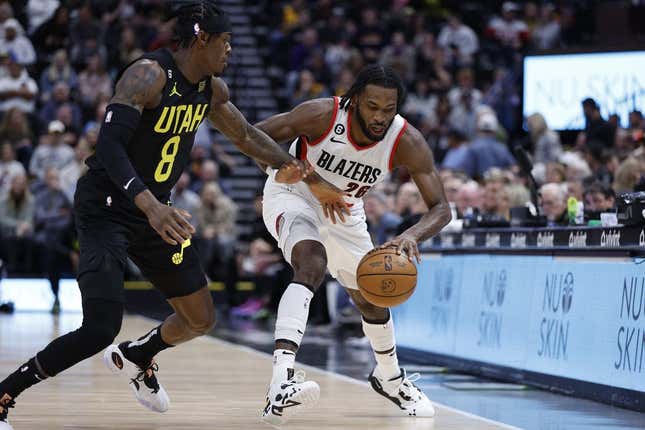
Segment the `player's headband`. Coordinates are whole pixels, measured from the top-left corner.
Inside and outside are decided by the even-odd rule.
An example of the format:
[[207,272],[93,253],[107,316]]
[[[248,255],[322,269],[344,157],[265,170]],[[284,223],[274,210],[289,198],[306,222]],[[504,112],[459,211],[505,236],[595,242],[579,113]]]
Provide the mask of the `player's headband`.
[[194,35],[198,34],[200,30],[210,34],[217,33],[223,33],[232,32],[232,26],[228,15],[222,13],[218,15],[212,16],[206,16],[199,22],[194,23],[193,28]]

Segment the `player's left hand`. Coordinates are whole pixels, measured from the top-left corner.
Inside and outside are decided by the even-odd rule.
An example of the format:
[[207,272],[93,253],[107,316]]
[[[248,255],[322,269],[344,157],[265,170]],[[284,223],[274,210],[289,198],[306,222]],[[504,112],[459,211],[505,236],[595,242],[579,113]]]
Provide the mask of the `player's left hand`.
[[397,248],[397,254],[405,253],[410,261],[413,262],[413,257],[417,260],[417,264],[421,262],[420,255],[418,248],[417,241],[413,238],[404,234],[398,236],[378,247],[377,249],[392,247]]
[[275,181],[280,183],[293,184],[302,180],[312,173],[314,169],[307,160],[303,161],[295,159],[282,165],[278,170],[275,177]]

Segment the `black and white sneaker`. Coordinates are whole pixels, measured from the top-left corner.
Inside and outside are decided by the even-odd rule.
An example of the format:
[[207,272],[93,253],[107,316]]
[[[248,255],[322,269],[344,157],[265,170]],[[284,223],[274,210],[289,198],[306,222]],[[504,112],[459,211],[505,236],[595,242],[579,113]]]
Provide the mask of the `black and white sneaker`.
[[293,375],[289,380],[279,383],[270,384],[266,398],[266,405],[261,414],[262,421],[274,426],[281,425],[298,413],[314,405],[318,400],[320,396],[320,387],[315,381],[305,381],[305,372],[301,370]]
[[13,427],[9,424],[8,417],[9,408],[13,408],[15,404],[14,400],[5,393],[0,399],[0,430],[13,430]]
[[165,389],[160,385],[155,374],[158,370],[158,366],[153,360],[147,368],[143,369],[126,359],[123,351],[130,342],[125,342],[119,345],[111,345],[105,350],[103,358],[106,367],[113,373],[122,375],[129,380],[129,384],[137,399],[140,404],[149,409],[156,412],[165,412],[169,409],[170,401]]
[[428,398],[414,383],[420,376],[418,372],[408,377],[404,369],[401,369],[400,375],[392,379],[386,380],[379,375],[378,365],[369,376],[368,380],[373,389],[379,394],[396,404],[401,412],[406,416],[425,417],[432,417],[436,414],[432,403]]

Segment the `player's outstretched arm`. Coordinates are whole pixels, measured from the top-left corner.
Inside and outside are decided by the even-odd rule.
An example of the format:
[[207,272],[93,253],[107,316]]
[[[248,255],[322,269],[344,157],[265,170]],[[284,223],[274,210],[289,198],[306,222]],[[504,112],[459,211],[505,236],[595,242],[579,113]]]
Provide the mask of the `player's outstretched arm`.
[[189,215],[185,212],[160,203],[139,178],[127,154],[128,145],[137,143],[130,140],[138,126],[142,110],[147,107],[151,108],[158,105],[166,80],[164,72],[156,62],[149,60],[140,60],[126,69],[117,83],[115,93],[106,110],[106,114],[100,130],[96,148],[96,157],[107,172],[111,179],[146,215],[151,225],[165,241],[173,245],[184,242],[195,230],[186,219]]
[[396,246],[400,252],[405,252],[411,260],[413,256],[420,262],[420,256],[417,244],[439,233],[443,227],[451,221],[451,212],[430,148],[421,134],[415,127],[408,126],[394,155],[393,163],[394,167],[403,166],[407,167],[412,178],[419,190],[429,210],[417,223],[389,242],[385,243],[382,247]]
[[311,167],[295,159],[280,147],[274,140],[261,130],[248,123],[245,117],[229,100],[228,88],[220,78],[212,78],[213,93],[210,112],[208,118],[212,125],[216,128],[235,144],[238,149],[246,155],[267,165],[279,170],[275,177],[278,182],[294,183],[300,181],[311,171]]

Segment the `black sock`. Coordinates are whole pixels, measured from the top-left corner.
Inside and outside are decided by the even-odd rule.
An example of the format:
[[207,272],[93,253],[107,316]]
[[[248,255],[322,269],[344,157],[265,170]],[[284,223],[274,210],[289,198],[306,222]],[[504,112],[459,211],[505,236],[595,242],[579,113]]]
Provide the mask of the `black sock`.
[[149,366],[154,356],[160,352],[168,348],[173,347],[173,345],[168,344],[161,338],[161,324],[136,341],[119,345],[126,358],[130,361],[136,364],[139,368],[144,369]]
[[12,398],[16,398],[22,392],[32,386],[44,380],[48,377],[41,368],[35,357],[33,357],[26,363],[21,366],[0,383],[0,399],[5,394],[9,394]]

